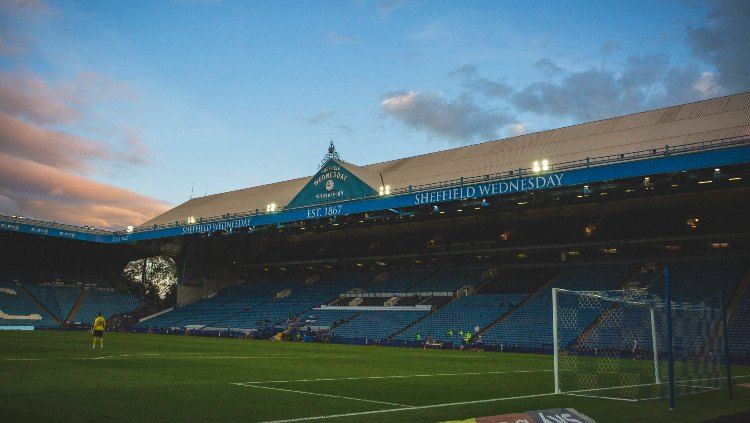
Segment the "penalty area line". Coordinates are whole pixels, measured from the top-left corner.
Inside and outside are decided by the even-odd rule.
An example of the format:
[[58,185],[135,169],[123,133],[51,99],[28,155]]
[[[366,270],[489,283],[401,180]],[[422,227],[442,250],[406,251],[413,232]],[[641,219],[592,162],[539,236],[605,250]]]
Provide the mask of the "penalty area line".
[[426,405],[420,406],[411,406],[379,410],[328,415],[297,418],[276,420],[266,421],[261,423],[286,423],[302,421],[319,420],[340,418],[389,413],[404,411],[413,411],[426,409],[446,407],[504,401],[526,399],[558,395],[553,392],[552,393],[534,394],[518,396],[486,399],[448,403]]
[[344,396],[304,391],[285,389],[281,388],[269,387],[254,384],[232,383],[235,385],[246,387],[293,393],[325,397],[357,401],[390,405],[406,408],[411,408],[411,406],[390,402],[366,399]]
[[424,378],[433,377],[456,376],[485,375],[516,374],[547,372],[553,372],[553,370],[541,369],[539,370],[523,370],[501,371],[471,372],[447,373],[423,374],[401,375],[367,376],[335,378],[321,378],[307,379],[285,380],[250,381],[234,383],[237,384],[265,384],[313,382],[334,381],[359,380],[395,379],[404,378]]

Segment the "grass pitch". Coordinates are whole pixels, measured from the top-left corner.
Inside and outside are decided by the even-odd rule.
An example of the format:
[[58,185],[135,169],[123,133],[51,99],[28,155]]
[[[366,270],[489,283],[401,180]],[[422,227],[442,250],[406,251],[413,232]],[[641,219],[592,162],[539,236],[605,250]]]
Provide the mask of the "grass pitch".
[[[306,344],[212,338],[125,334],[107,334],[104,350],[92,350],[88,332],[0,332],[0,422],[48,421],[406,421],[438,421],[560,407],[575,408],[600,422],[667,421],[706,421],[720,416],[750,411],[750,389],[735,386],[735,399],[727,400],[725,390],[677,398],[677,410],[669,412],[665,400],[629,402],[553,394],[552,358],[544,355],[486,353],[322,344]],[[737,366],[734,375],[750,376],[750,368]],[[750,381],[747,377],[737,379],[738,384]]]

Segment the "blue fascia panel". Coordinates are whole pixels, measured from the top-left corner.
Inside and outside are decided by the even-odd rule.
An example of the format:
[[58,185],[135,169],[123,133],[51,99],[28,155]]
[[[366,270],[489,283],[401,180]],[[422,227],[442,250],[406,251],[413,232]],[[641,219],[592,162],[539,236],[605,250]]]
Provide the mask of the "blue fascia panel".
[[0,223],[0,230],[5,230],[103,243],[124,243],[152,239],[216,232],[222,230],[280,224],[423,205],[441,203],[474,198],[478,199],[511,194],[610,181],[614,180],[707,168],[750,163],[750,145],[730,148],[625,162],[566,171],[524,175],[518,178],[496,180],[460,186],[453,186],[426,191],[349,201],[333,204],[286,210],[274,213],[225,219],[202,223],[124,234],[102,235],[13,223]]

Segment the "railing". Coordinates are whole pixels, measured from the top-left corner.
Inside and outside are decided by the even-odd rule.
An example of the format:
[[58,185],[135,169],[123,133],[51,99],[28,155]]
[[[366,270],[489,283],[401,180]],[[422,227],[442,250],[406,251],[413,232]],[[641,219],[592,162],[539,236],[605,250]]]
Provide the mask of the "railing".
[[[585,158],[566,162],[550,164],[548,170],[542,173],[560,172],[565,170],[582,169],[607,164],[683,154],[694,152],[730,147],[750,143],[750,135],[702,141],[673,146],[666,145],[663,147],[619,154]],[[259,210],[231,213],[218,216],[196,218],[195,222],[182,221],[139,227],[130,232],[124,230],[114,231],[108,231],[86,226],[79,226],[28,219],[21,216],[0,216],[0,220],[37,225],[39,226],[105,235],[125,235],[135,232],[143,232],[189,225],[208,223],[228,219],[257,216],[310,207],[309,205],[294,208],[280,207],[274,212],[266,212]],[[407,194],[436,189],[476,183],[512,179],[535,174],[530,166],[496,173],[465,177],[432,183],[396,188],[391,190],[391,195]],[[361,197],[319,204],[322,206],[379,197],[379,195],[369,195]]]
[[[627,153],[594,157],[559,163],[553,163],[545,173],[584,168],[612,163],[683,154],[699,151],[723,148],[750,143],[750,136],[745,135],[741,136],[691,143],[674,146],[666,145],[660,148],[643,150]],[[475,183],[517,178],[526,175],[534,174],[531,167],[527,167],[502,172],[455,179],[420,185],[395,188],[391,190],[391,195],[404,194]],[[229,213],[219,216],[198,218],[195,223],[207,223],[232,218],[248,217],[276,213],[287,210],[303,209],[310,206],[291,208],[283,207],[278,208],[276,212],[267,213],[260,210],[245,212]],[[173,227],[183,225],[188,225],[188,221],[177,221],[172,223],[135,228],[136,232]],[[330,205],[345,202],[379,197],[379,194],[360,197],[320,204]],[[126,233],[122,231],[115,233]]]
[[49,228],[68,230],[79,232],[83,232],[95,234],[110,235],[117,233],[118,232],[114,232],[87,226],[80,226],[60,223],[53,221],[45,221],[27,218],[21,215],[5,216],[7,215],[0,215],[0,220],[7,222],[14,222],[18,224],[26,224],[39,226]]

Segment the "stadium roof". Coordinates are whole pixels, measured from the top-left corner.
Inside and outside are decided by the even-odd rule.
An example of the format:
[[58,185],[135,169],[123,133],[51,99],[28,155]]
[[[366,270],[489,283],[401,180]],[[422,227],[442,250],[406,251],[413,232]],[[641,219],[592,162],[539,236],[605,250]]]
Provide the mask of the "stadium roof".
[[[380,185],[381,174],[384,182],[394,188],[422,185],[466,177],[498,173],[528,167],[535,160],[548,159],[552,164],[582,159],[692,143],[746,135],[750,135],[750,92],[612,118],[426,154],[362,166],[339,161],[341,165],[376,190]],[[194,198],[146,222],[144,226],[182,221],[191,216],[196,218],[263,210],[271,203],[283,206],[291,201],[310,179],[311,176],[223,193]]]

